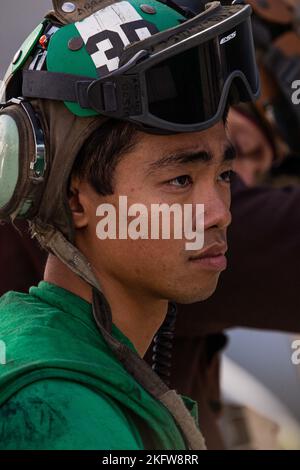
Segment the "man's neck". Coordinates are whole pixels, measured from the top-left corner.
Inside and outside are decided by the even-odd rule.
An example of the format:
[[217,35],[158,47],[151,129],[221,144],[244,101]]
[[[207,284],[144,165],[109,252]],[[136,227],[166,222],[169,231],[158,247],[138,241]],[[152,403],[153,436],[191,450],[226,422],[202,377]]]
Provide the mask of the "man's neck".
[[[138,295],[118,283],[106,278],[103,274],[99,280],[104,294],[110,305],[112,312],[113,322],[122,333],[132,342],[140,356],[143,357],[150,345],[155,334],[163,322],[167,312],[167,302],[162,300],[156,300],[147,296]],[[56,256],[50,255],[47,262],[44,276],[44,280],[65,289],[82,298],[92,304],[92,291],[91,287],[74,273],[63,263]]]

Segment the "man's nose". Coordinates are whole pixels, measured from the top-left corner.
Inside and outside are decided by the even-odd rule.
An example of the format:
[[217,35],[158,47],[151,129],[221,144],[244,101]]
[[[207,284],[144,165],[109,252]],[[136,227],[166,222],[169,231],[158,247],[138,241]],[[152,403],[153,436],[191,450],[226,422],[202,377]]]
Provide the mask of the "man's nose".
[[205,230],[212,228],[224,229],[228,228],[232,221],[232,217],[230,209],[230,197],[225,197],[216,190],[210,193],[204,206],[204,216]]

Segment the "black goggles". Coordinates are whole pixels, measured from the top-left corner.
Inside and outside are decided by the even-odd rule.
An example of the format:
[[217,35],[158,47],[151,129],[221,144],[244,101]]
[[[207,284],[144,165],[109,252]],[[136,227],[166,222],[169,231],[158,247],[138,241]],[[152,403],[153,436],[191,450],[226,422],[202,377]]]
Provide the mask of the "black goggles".
[[259,94],[259,77],[256,63],[251,21],[251,7],[247,5],[221,6],[219,2],[213,2],[206,11],[179,26],[155,35],[139,43],[134,44],[126,48],[120,62],[119,69],[98,80],[64,74],[36,71],[23,71],[23,96],[28,97],[38,97],[79,103],[82,108],[90,108],[105,116],[132,122],[144,128],[173,133],[201,131],[208,128],[221,120],[227,107],[232,104],[255,100]]

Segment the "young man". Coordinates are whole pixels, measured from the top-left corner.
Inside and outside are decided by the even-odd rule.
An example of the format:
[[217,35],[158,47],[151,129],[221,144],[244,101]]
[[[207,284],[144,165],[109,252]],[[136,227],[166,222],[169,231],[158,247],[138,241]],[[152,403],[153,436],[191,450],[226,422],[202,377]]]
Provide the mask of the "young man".
[[[172,314],[172,301],[186,303],[207,299],[215,290],[220,272],[226,268],[226,231],[230,221],[230,175],[234,152],[226,137],[223,120],[232,88],[245,99],[258,93],[258,85],[249,18],[250,8],[245,6],[220,7],[216,2],[199,15],[153,1],[146,5],[135,0],[124,2],[67,2],[53,1],[55,11],[38,27],[16,56],[6,83],[6,100],[21,95],[19,85],[21,77],[23,100],[6,101],[0,116],[3,170],[1,174],[1,217],[14,219],[18,216],[30,220],[33,234],[50,253],[43,282],[26,294],[10,293],[1,299],[1,335],[4,363],[0,371],[1,448],[8,449],[199,449],[205,447],[196,423],[195,404],[171,391],[142,359],[155,334]],[[171,225],[168,239],[152,235],[151,219],[144,219],[158,203],[166,208],[192,206],[192,228],[199,230],[196,204],[204,205],[204,246],[187,250],[185,238],[175,236],[176,228]],[[103,235],[103,220],[108,213],[106,232]],[[247,47],[247,70],[242,60]],[[126,198],[126,218],[121,208]],[[236,51],[242,51],[239,66]],[[134,236],[126,236],[135,225]],[[234,66],[230,58],[235,51]]]

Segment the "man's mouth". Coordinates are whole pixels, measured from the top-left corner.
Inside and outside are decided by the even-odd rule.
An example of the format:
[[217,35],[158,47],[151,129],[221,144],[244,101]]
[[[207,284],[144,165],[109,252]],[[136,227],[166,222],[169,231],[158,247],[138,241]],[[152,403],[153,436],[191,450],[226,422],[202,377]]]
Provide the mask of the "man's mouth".
[[220,272],[225,270],[227,267],[227,262],[226,253],[228,249],[227,244],[215,244],[193,256],[189,257],[189,261],[196,265],[198,265],[204,269],[207,269]]

